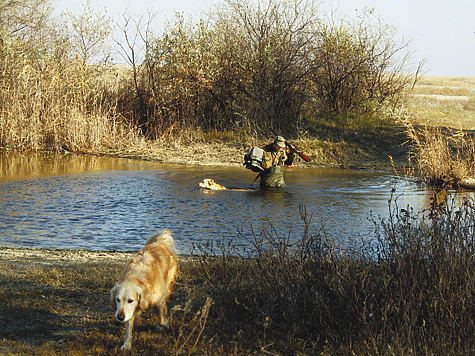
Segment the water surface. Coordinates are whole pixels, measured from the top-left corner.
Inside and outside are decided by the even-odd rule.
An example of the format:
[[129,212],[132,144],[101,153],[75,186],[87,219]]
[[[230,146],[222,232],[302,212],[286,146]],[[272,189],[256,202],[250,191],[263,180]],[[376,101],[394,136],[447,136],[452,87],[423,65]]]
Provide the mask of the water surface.
[[[238,246],[248,245],[253,232],[258,233],[271,225],[280,236],[292,235],[299,238],[303,233],[303,223],[300,218],[299,208],[304,206],[312,219],[311,230],[317,232],[323,228],[327,236],[344,243],[374,239],[374,226],[371,217],[388,216],[388,201],[394,188],[399,206],[409,205],[417,209],[428,207],[432,192],[414,183],[387,172],[358,171],[328,168],[290,168],[285,170],[286,188],[280,191],[261,191],[251,184],[256,174],[242,167],[172,165],[138,160],[72,155],[34,155],[0,154],[0,246],[131,251],[140,249],[148,236],[166,227],[173,230],[180,252],[191,253],[193,244],[208,240],[229,241]],[[222,185],[250,189],[247,191],[208,191],[199,188],[198,183],[205,178],[212,178]]]

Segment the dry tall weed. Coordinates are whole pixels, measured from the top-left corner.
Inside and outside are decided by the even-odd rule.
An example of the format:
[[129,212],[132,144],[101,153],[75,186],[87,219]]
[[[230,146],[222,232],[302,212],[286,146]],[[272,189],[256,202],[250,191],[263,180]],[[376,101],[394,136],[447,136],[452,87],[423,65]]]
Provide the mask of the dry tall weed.
[[13,82],[4,78],[1,84],[0,101],[4,109],[0,114],[0,142],[1,146],[17,150],[64,150],[76,152],[99,152],[111,149],[119,149],[135,143],[140,140],[136,129],[128,126],[116,111],[113,90],[119,90],[118,86],[105,87],[102,80],[106,69],[101,70],[97,67],[85,67],[76,62],[68,63],[53,63],[43,68],[35,68],[25,59],[19,67],[24,67]]
[[430,184],[445,186],[455,184],[464,178],[473,176],[475,173],[475,143],[474,138],[463,131],[447,128],[428,126],[415,127],[409,120],[405,120],[404,124],[412,145],[412,152],[411,159],[421,177]]
[[407,207],[398,208],[396,198],[389,202],[390,217],[375,222],[377,236],[375,241],[366,241],[353,250],[335,248],[335,240],[325,237],[322,230],[318,235],[310,233],[311,214],[302,208],[301,217],[306,227],[303,239],[297,239],[293,236],[279,236],[270,226],[252,237],[254,246],[244,258],[231,257],[236,251],[232,243],[220,245],[221,252],[217,254],[203,254],[192,272],[198,289],[214,297],[215,306],[210,317],[210,331],[221,330],[215,337],[222,342],[238,345],[244,350],[248,346],[267,354],[408,355],[449,355],[472,354],[475,348],[472,336],[475,288],[473,254],[475,232],[473,225],[475,211],[472,199],[451,202],[437,195],[428,211],[417,212]]

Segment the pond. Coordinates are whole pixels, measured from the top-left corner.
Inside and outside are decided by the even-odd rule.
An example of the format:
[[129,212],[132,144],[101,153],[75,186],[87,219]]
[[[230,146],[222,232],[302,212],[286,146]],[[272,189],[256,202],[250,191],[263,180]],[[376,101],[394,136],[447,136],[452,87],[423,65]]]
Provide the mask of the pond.
[[[287,168],[284,174],[287,187],[280,191],[260,191],[257,183],[250,185],[257,175],[241,166],[198,166],[176,165],[129,159],[61,154],[17,154],[9,153],[0,155],[0,246],[38,248],[134,251],[142,248],[147,237],[166,227],[173,231],[180,253],[191,253],[194,244],[206,241],[226,241],[238,246],[248,246],[253,233],[258,234],[266,227],[271,227],[280,236],[299,238],[303,235],[304,224],[300,217],[300,209],[304,208],[311,219],[311,232],[324,231],[326,235],[344,245],[375,238],[373,221],[388,215],[388,204],[393,190],[399,206],[409,206],[419,209],[428,207],[433,193],[412,181],[387,172],[363,171],[329,168]],[[230,190],[212,191],[201,189],[197,184],[205,178],[211,178],[225,186],[249,189],[245,191]]]

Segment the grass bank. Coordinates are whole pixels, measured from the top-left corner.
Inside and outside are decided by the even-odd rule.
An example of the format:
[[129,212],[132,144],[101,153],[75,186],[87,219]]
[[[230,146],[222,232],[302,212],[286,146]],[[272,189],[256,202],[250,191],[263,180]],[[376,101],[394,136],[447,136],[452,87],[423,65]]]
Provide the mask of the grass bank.
[[[390,218],[375,222],[378,239],[350,251],[341,251],[333,238],[311,224],[311,213],[301,207],[301,218],[307,228],[303,237],[277,236],[270,224],[252,236],[241,236],[252,241],[253,248],[243,251],[234,246],[233,241],[196,246],[196,256],[180,257],[180,271],[175,291],[170,301],[171,331],[161,335],[154,331],[158,318],[153,309],[147,310],[137,324],[131,355],[448,355],[473,354],[475,350],[473,335],[475,322],[475,265],[473,258],[475,208],[472,201],[447,202],[439,192],[430,211],[418,213],[397,207],[397,199],[390,202]],[[132,254],[109,251],[61,251],[1,248],[0,253],[0,312],[3,327],[0,340],[0,353],[14,355],[108,355],[117,353],[123,339],[123,326],[115,322],[108,301],[110,291]]]
[[[308,136],[294,139],[286,137],[289,141],[301,151],[311,157],[311,162],[306,162],[297,156],[293,165],[298,167],[321,166],[360,169],[379,169],[383,170],[404,169],[409,167],[409,153],[410,147],[407,143],[408,138],[405,127],[400,125],[387,125],[369,130],[363,129],[342,130],[336,135],[321,138]],[[203,134],[193,139],[183,139],[179,137],[175,140],[166,141],[158,140],[144,140],[119,148],[112,149],[108,148],[102,149],[98,148],[84,152],[63,150],[64,154],[83,154],[147,160],[168,163],[196,165],[242,165],[244,155],[250,147],[257,146],[262,147],[273,140],[272,134],[265,137],[257,137],[249,135],[234,135],[230,133],[222,132],[213,134]],[[17,151],[8,148],[0,149],[0,153],[6,154]],[[32,151],[25,151],[25,157],[30,156]]]

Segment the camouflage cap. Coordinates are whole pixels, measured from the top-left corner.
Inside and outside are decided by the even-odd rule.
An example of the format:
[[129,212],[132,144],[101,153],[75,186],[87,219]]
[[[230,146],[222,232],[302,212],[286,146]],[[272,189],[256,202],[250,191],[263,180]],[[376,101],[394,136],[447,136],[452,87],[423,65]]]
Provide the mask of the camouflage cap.
[[274,141],[275,144],[282,148],[285,148],[286,147],[285,143],[285,139],[283,137],[279,136],[277,136]]

